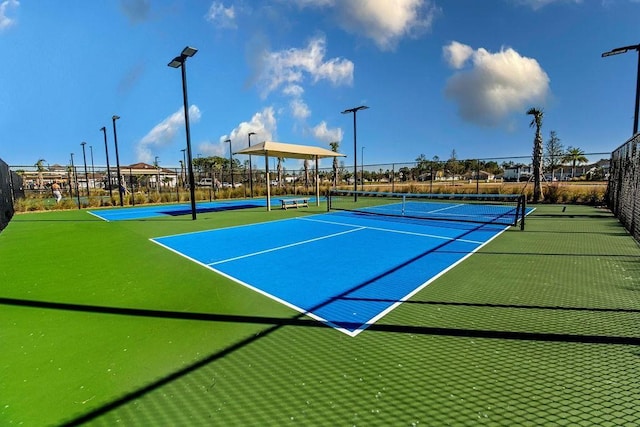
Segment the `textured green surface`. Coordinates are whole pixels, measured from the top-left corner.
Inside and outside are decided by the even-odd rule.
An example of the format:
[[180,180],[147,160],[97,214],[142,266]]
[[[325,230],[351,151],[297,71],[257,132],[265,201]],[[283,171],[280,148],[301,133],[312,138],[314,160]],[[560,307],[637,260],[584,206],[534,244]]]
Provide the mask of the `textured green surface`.
[[[0,338],[3,349],[0,358],[0,424],[55,425],[75,421],[96,425],[295,425],[631,425],[640,423],[638,412],[640,389],[640,248],[607,211],[589,207],[540,206],[528,220],[526,231],[509,230],[355,338],[325,327],[149,242],[150,237],[312,213],[315,209],[268,213],[256,210],[203,214],[194,222],[183,218],[105,223],[82,211],[18,215],[0,235]],[[362,248],[377,257],[391,248]]]

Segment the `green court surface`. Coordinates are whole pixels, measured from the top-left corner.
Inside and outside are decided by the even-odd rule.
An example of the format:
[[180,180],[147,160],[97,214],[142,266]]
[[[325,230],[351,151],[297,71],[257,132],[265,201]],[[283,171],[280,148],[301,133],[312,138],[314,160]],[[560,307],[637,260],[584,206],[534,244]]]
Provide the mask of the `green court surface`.
[[[607,210],[583,206],[541,205],[528,217],[525,231],[512,227],[359,335],[345,335],[151,242],[149,238],[325,212],[323,208],[265,212],[263,208],[201,214],[192,222],[190,216],[106,222],[81,211],[18,214],[0,236],[0,425],[171,425],[270,426],[295,425],[324,426],[557,425],[604,426],[640,424],[640,247]],[[381,243],[380,247],[336,248],[335,263],[349,263],[348,250],[367,251],[373,258],[394,250]],[[298,259],[313,275],[314,259]]]

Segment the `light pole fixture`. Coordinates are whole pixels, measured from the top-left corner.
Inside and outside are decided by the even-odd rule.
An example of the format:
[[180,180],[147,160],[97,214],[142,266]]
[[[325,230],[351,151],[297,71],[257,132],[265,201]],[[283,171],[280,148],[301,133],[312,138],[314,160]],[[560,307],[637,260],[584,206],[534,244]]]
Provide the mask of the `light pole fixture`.
[[81,143],[83,154],[84,167],[86,184],[87,192],[87,197],[89,197],[90,196],[89,185],[87,168],[86,157],[85,147],[87,143],[83,142]]
[[112,199],[112,185],[110,171],[109,159],[108,150],[107,138],[106,131],[106,127],[103,127],[99,130],[103,131],[104,136],[104,140],[106,157],[107,175],[108,181],[108,185],[110,197],[110,202]]
[[189,177],[190,197],[191,201],[192,219],[196,220],[195,188],[195,184],[193,170],[192,154],[190,136],[189,116],[188,105],[186,70],[186,59],[195,55],[197,49],[188,46],[183,49],[180,55],[174,58],[168,65],[169,67],[176,68],[181,68],[182,81],[183,97],[185,120],[186,138],[188,161],[187,165],[188,169]]
[[[79,191],[78,183],[77,179],[77,175],[74,163],[74,153],[71,153],[71,166],[73,177],[73,181],[75,185],[76,194],[78,205],[78,209],[81,209],[81,205]],[[70,185],[71,187],[71,182]]]
[[[357,111],[368,109],[370,107],[363,105],[342,111],[342,115],[343,114],[353,113],[353,118],[354,140],[354,192],[357,192],[357,132],[356,119]],[[354,201],[357,201],[357,193],[354,193]]]
[[[253,198],[253,190],[252,169],[252,158],[250,154],[249,157],[249,172],[250,192],[250,197]],[[257,134],[254,132],[249,132],[248,135],[248,146],[251,147],[251,136]]]
[[234,188],[233,171],[233,166],[232,168],[233,163],[232,152],[231,144],[231,140],[229,139],[228,139],[223,142],[228,142],[229,144],[230,153],[229,156],[229,170],[230,174],[231,188]]
[[361,148],[361,190],[364,191],[364,149],[367,147],[363,146]]
[[625,53],[631,50],[636,50],[638,53],[637,78],[636,85],[636,89],[635,106],[634,115],[633,136],[638,133],[638,117],[640,113],[640,44],[639,44],[616,48],[608,52],[602,53],[601,57],[606,57]]
[[156,185],[157,191],[159,194],[160,190],[160,174],[159,161],[159,157],[157,156],[155,156],[155,160],[154,161],[156,169],[157,174],[156,179]]
[[116,127],[116,120],[121,118],[118,116],[113,114],[112,119],[114,136],[114,140],[116,157],[117,174],[118,190],[119,196],[120,206],[123,206],[123,189],[121,177],[120,165],[119,160],[118,147]]

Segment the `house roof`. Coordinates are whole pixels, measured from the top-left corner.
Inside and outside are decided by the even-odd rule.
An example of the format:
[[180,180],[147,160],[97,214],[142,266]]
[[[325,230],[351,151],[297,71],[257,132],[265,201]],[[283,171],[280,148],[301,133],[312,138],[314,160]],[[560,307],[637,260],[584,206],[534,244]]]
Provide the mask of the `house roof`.
[[308,159],[334,157],[345,157],[346,155],[319,147],[293,144],[269,141],[265,141],[258,144],[245,148],[234,153],[234,154],[257,155],[265,155],[269,157],[293,158],[298,159]]

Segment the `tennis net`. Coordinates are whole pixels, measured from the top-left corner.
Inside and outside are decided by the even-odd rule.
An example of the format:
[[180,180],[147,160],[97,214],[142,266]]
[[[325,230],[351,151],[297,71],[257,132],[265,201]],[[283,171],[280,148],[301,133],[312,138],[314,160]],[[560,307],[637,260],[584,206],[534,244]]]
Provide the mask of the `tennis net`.
[[425,219],[509,225],[514,226],[520,224],[520,228],[524,230],[524,220],[526,209],[524,195],[508,194],[426,194],[331,190],[328,194],[328,210],[353,211],[365,214]]

